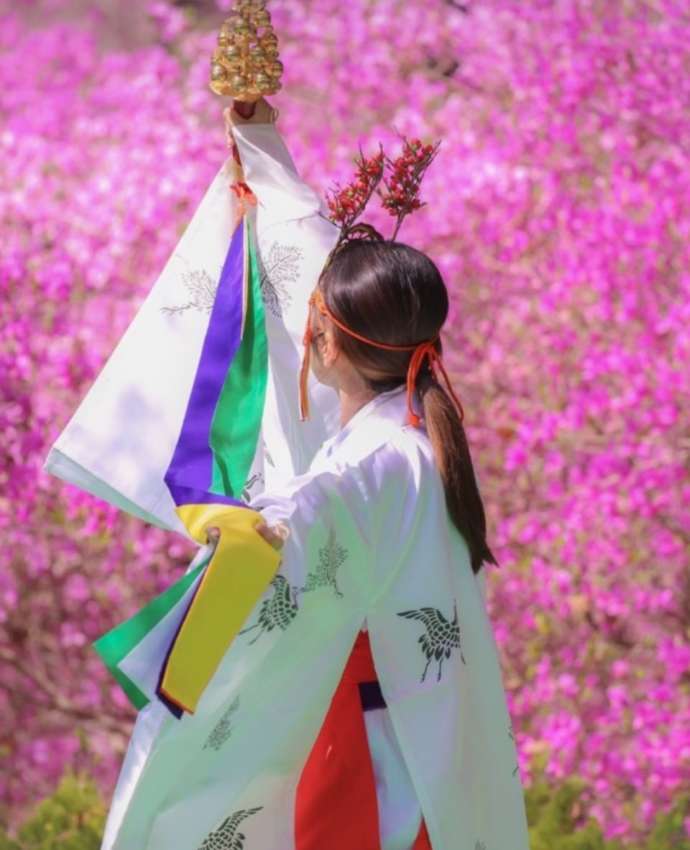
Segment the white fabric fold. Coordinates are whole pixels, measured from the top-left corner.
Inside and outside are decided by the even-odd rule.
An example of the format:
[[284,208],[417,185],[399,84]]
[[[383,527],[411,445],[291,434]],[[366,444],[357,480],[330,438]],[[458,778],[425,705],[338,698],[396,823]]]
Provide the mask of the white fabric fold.
[[[163,479],[177,442],[205,336],[215,292],[233,231],[238,202],[230,187],[232,172],[230,157],[216,175],[155,283],[97,378],[52,447],[45,462],[45,470],[147,521],[186,534]],[[337,228],[319,213],[319,197],[300,178],[275,124],[256,124],[234,129],[247,182],[257,197],[258,206],[249,212],[256,234],[269,344],[269,383],[259,446],[248,480],[253,495],[268,481],[284,480],[305,470],[323,439],[335,430],[338,400],[332,390],[312,384],[312,414],[309,423],[299,423],[297,375],[309,297],[338,234]]]
[[359,412],[302,475],[257,497],[252,503],[269,523],[285,521],[290,529],[277,575],[224,657],[193,715],[164,726],[152,742],[134,788],[129,778],[115,795],[128,794],[128,806],[114,808],[103,850],[193,850],[229,846],[241,828],[244,850],[295,850],[294,821],[295,788],[359,630],[366,623],[389,723],[384,730],[370,721],[372,749],[380,769],[382,825],[392,849],[414,833],[412,810],[402,813],[416,798],[435,850],[475,850],[479,847],[529,850],[524,801],[497,650],[478,579],[472,572],[467,546],[448,516],[443,488],[426,432],[408,427],[405,390],[380,395]]

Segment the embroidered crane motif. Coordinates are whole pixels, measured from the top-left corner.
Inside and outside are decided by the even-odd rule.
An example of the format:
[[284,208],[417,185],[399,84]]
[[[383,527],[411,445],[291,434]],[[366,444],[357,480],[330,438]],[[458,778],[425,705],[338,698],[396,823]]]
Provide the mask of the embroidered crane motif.
[[208,736],[204,745],[203,749],[213,748],[217,752],[230,735],[232,731],[232,725],[231,720],[232,716],[237,710],[239,706],[239,696],[236,696],[234,700],[222,715]]
[[185,312],[191,309],[201,312],[211,313],[215,299],[218,285],[218,281],[213,279],[204,269],[189,270],[181,274],[181,280],[188,293],[188,301],[181,305],[169,307],[165,306],[160,308],[162,313],[172,315]]
[[244,850],[245,835],[237,830],[242,820],[259,811],[264,807],[260,806],[249,809],[240,809],[224,820],[218,828],[210,833],[203,841],[198,850]]
[[337,596],[342,597],[343,593],[338,589],[336,578],[337,569],[347,560],[348,550],[337,542],[334,530],[330,529],[328,538],[325,546],[319,549],[319,561],[314,571],[309,571],[304,585],[298,592],[308,592],[324,586],[332,586]]
[[451,623],[445,618],[439,609],[429,607],[413,610],[398,612],[398,616],[422,621],[425,627],[425,632],[417,639],[427,660],[420,682],[424,681],[429,665],[434,658],[438,663],[437,681],[441,679],[443,658],[449,658],[453,649],[459,649],[462,662],[466,663],[460,644],[460,633],[457,615],[457,608],[454,601],[454,618]]
[[291,303],[292,297],[286,284],[297,281],[299,277],[299,263],[303,256],[303,252],[299,247],[292,245],[282,245],[274,241],[265,258],[261,252],[258,257],[260,278],[260,285],[263,301],[268,310],[278,318],[282,317],[282,313]]
[[277,627],[284,631],[290,624],[298,612],[295,589],[291,586],[283,575],[277,573],[270,583],[274,590],[271,596],[261,603],[257,623],[247,628],[241,630],[238,634],[242,634],[256,628],[260,628],[259,633],[248,644],[253,644],[264,632],[268,632]]

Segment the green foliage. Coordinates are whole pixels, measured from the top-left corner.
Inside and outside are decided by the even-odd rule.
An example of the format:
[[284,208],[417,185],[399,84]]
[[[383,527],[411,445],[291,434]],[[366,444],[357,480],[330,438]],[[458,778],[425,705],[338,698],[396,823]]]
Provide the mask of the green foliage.
[[616,840],[606,840],[599,824],[595,819],[586,816],[582,798],[586,784],[580,777],[572,777],[556,787],[542,777],[526,789],[525,795],[531,850],[690,850],[690,839],[683,823],[690,815],[690,795],[684,794],[677,799],[670,811],[658,814],[653,829],[648,838],[640,844],[622,843]]
[[15,841],[10,838],[9,837],[4,830],[0,830],[0,850],[22,850],[21,846]]
[[[600,826],[594,819],[586,816],[582,798],[587,783],[577,777],[570,778],[557,786],[542,777],[527,788],[525,795],[531,850],[690,850],[690,840],[683,823],[690,815],[690,795],[683,795],[676,800],[670,811],[658,815],[653,830],[645,842],[633,845],[605,839]],[[33,813],[19,829],[16,837],[11,837],[0,826],[0,850],[100,850],[106,812],[105,805],[96,786],[88,776],[68,773],[62,779],[54,793],[39,804]]]
[[100,850],[106,812],[104,803],[97,788],[91,779],[85,776],[69,774],[64,776],[53,794],[42,801],[31,815],[19,829],[16,838],[10,838],[4,831],[0,831],[0,850]]
[[580,799],[585,786],[582,780],[573,777],[554,789],[545,779],[540,779],[526,790],[526,805],[530,836],[531,850],[618,850],[615,844],[606,842],[599,825],[594,819],[588,819],[582,824]]
[[675,850],[690,850],[690,839],[683,822],[690,817],[690,794],[683,794],[676,801],[668,813],[658,815],[648,843],[640,850],[667,850],[671,848]]

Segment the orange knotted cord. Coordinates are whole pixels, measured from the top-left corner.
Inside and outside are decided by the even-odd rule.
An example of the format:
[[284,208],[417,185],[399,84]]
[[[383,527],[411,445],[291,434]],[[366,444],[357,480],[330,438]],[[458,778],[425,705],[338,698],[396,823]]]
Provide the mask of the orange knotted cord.
[[[321,292],[318,288],[309,298],[309,306],[316,306],[320,313],[326,316],[341,330],[359,341],[386,350],[413,351],[407,371],[406,382],[409,423],[415,427],[420,427],[421,419],[414,411],[412,403],[417,378],[425,358],[429,360],[430,367],[436,378],[436,368],[440,370],[450,396],[457,408],[460,420],[464,420],[464,411],[459,399],[453,389],[440,355],[435,346],[439,338],[438,334],[432,339],[409,345],[394,345],[373,340],[350,329],[335,316],[326,304]],[[300,414],[302,422],[308,417],[308,395],[307,391],[311,346],[313,339],[310,314],[308,316],[303,342],[305,347],[300,374]]]
[[[308,417],[308,395],[307,388],[310,360],[311,347],[313,339],[313,335],[310,322],[311,316],[308,314],[307,323],[303,339],[304,350],[300,372],[299,383],[300,421],[303,421]],[[311,297],[309,303],[311,307],[313,301]]]

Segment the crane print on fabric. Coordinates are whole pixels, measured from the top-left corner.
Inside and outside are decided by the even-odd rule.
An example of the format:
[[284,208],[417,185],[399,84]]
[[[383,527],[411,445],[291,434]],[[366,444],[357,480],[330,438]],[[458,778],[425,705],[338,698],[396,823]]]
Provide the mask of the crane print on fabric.
[[315,569],[308,571],[303,587],[290,584],[283,574],[277,573],[270,583],[273,589],[272,595],[261,603],[257,622],[237,633],[243,634],[257,628],[259,632],[248,644],[253,644],[263,633],[271,631],[277,627],[284,631],[295,618],[299,610],[298,598],[300,593],[307,593],[323,587],[332,588],[336,596],[342,598],[343,594],[337,586],[336,576],[338,568],[345,562],[348,556],[348,550],[338,543],[334,530],[330,529],[325,545],[318,550],[318,562]]
[[232,723],[232,717],[239,708],[239,696],[236,696],[230,706],[225,710],[216,724],[208,736],[204,745],[203,749],[211,748],[218,751],[231,734],[233,726]]
[[284,575],[277,573],[271,581],[270,584],[273,589],[272,595],[261,603],[257,623],[238,632],[238,634],[243,634],[259,627],[259,633],[248,643],[252,645],[265,632],[269,632],[277,627],[284,631],[290,624],[298,613],[297,589],[288,582]]
[[336,575],[339,567],[347,560],[348,550],[337,542],[334,530],[330,529],[326,545],[319,549],[319,560],[314,571],[309,571],[304,587],[300,588],[300,592],[308,592],[321,587],[332,587],[337,597],[343,596],[337,585]]
[[240,809],[224,820],[218,828],[210,833],[203,841],[198,850],[245,850],[245,835],[237,830],[242,820],[261,810],[263,806],[247,809]]
[[420,609],[398,612],[398,616],[421,621],[425,627],[425,631],[418,639],[419,644],[426,659],[426,665],[422,674],[420,681],[424,681],[430,662],[435,659],[438,663],[437,681],[441,679],[443,658],[449,658],[453,649],[459,649],[462,662],[466,663],[461,647],[456,603],[454,601],[454,619],[450,623],[438,608],[426,607]]

